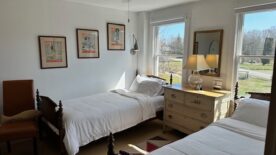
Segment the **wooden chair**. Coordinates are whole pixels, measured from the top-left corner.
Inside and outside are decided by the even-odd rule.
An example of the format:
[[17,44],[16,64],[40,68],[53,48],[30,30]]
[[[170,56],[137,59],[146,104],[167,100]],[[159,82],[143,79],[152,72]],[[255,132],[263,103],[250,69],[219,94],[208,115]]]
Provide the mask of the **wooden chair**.
[[[29,110],[35,109],[34,99],[33,80],[17,80],[15,81],[3,81],[3,109],[4,115],[8,116],[12,116],[24,111]],[[37,140],[36,142],[38,130],[36,121],[34,120],[23,120],[25,121],[20,121],[2,124],[0,127],[0,141],[5,142],[7,142],[8,150],[10,153],[11,151],[11,146],[10,141],[14,140],[32,138],[33,140],[33,144],[34,154],[37,155]]]

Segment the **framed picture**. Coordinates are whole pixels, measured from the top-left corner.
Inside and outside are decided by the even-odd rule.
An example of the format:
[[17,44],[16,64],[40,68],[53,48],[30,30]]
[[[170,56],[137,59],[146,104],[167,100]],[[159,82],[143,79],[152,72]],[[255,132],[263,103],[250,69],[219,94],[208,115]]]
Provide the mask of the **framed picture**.
[[107,23],[107,46],[108,50],[125,50],[125,25],[121,24]]
[[99,58],[99,32],[98,30],[82,29],[76,29],[77,39],[77,44],[78,58]]
[[68,66],[67,63],[67,56],[66,41],[66,37],[62,36],[39,36],[38,38],[39,42],[40,58],[41,69],[58,68],[65,68]]

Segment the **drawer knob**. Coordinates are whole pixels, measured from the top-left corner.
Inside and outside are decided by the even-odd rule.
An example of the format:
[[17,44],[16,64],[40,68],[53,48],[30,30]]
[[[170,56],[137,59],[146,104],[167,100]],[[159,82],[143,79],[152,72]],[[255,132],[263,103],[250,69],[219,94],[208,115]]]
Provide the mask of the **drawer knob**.
[[172,115],[168,115],[169,119],[172,119]]
[[175,94],[171,94],[172,99],[173,98],[176,98],[176,95]]

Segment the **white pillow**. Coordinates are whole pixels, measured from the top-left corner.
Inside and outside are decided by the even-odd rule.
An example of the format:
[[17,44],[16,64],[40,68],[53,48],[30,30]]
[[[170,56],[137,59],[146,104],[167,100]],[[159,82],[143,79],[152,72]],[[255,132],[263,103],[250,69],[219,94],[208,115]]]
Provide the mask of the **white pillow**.
[[266,129],[267,125],[269,109],[270,102],[268,101],[256,99],[249,98],[245,98],[237,101],[238,106],[236,110],[232,116],[232,118],[238,120],[246,122],[257,125],[258,126],[265,127]]
[[161,89],[163,89],[161,84],[156,81],[144,80],[146,81],[141,81],[143,82],[139,83],[138,88],[135,92],[148,95],[151,96],[158,96]]
[[144,76],[137,75],[130,88],[128,89],[131,91],[137,92],[139,93],[146,94],[150,96],[156,96],[160,95],[164,93],[163,85],[165,84],[165,81],[160,79],[155,78],[151,78]]

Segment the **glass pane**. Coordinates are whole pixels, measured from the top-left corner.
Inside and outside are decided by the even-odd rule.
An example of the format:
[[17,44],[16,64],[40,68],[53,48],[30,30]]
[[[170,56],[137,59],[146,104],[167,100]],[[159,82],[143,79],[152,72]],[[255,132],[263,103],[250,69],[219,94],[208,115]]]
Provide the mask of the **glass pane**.
[[[276,33],[276,10],[271,11],[250,13],[244,15],[244,25],[242,53],[243,56],[250,55],[256,57],[240,57],[240,63],[238,72],[239,86],[239,95],[246,96],[246,92],[271,92],[272,76],[274,60],[275,49]],[[270,56],[268,57],[260,57],[262,56]]]
[[[238,72],[239,80],[239,95],[244,96],[246,96],[246,92],[269,92],[271,91],[272,79],[273,68],[274,60],[272,59],[251,58],[241,58],[240,63],[240,67]],[[262,64],[262,60],[264,60],[268,62],[264,65]]]
[[244,31],[243,40],[242,55],[274,55],[275,51],[276,31],[276,10],[273,11],[261,12],[260,12],[245,14],[244,19]]
[[163,78],[167,80],[165,81],[169,81],[170,77],[170,74],[173,73],[173,84],[181,84],[182,76],[182,57],[172,57],[162,56],[158,56],[158,76]]
[[155,54],[159,56],[157,56],[156,67],[156,74],[161,77],[167,79],[169,82],[170,73],[173,73],[173,83],[177,83],[180,84],[182,79],[182,59],[184,51],[184,37],[185,23],[183,22],[179,22],[181,23],[176,23],[160,25],[155,27]]

